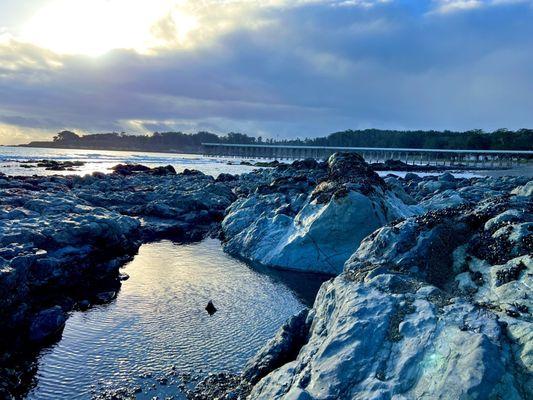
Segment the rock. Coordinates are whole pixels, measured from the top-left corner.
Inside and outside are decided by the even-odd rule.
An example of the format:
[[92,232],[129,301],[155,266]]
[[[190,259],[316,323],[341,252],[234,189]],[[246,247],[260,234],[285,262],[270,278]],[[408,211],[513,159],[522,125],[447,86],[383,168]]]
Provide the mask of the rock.
[[276,160],[268,162],[256,162],[254,165],[254,166],[259,167],[263,167],[274,168],[280,166],[280,162]]
[[184,169],[182,173],[182,175],[188,176],[199,175],[205,175],[200,171],[196,170]]
[[311,158],[306,158],[308,159],[294,161],[291,165],[292,168],[297,170],[302,169],[315,169],[319,167],[319,164],[315,159]]
[[404,204],[409,205],[413,205],[417,204],[416,200],[409,195],[405,190],[399,180],[395,178],[385,178],[384,180],[388,186],[388,187]]
[[78,308],[83,311],[88,309],[91,305],[92,304],[88,301],[90,300],[83,299],[85,300],[81,300],[78,304]]
[[[530,201],[520,196],[501,196],[470,205],[434,211],[385,226],[363,240],[358,249],[346,263],[343,273],[333,280],[322,285],[310,315],[312,319],[307,340],[294,359],[273,370],[252,387],[250,399],[379,398],[476,398],[480,399],[497,398],[528,399],[532,385],[533,359],[532,345],[533,333],[529,311],[533,308],[530,292],[533,263],[530,245],[524,245],[525,236],[521,233],[521,245],[517,247],[515,228],[504,236],[508,247],[495,246],[489,239],[501,229],[496,221],[510,222],[516,227],[527,223],[532,218]],[[260,368],[261,360],[277,354],[276,341],[271,341],[253,360],[248,369]]]
[[308,318],[308,310],[304,309],[289,319],[278,331],[275,337],[268,342],[247,364],[244,369],[243,378],[249,383],[254,384],[269,373],[289,362],[295,359],[303,345],[307,343],[312,318]]
[[414,173],[410,172],[408,172],[405,176],[405,178],[404,179],[408,181],[417,181],[421,180],[420,176]]
[[[79,161],[73,161],[43,160],[29,160],[21,162],[21,167],[28,168],[36,167],[45,168],[46,170],[59,171],[71,170],[75,170],[75,167],[79,167],[85,165],[85,162]],[[37,165],[31,165],[36,164]]]
[[172,175],[176,175],[176,171],[174,167],[172,165],[169,165],[165,166],[155,167],[147,171],[151,174],[157,176]]
[[230,182],[238,180],[238,176],[233,175],[225,173],[220,173],[216,179],[216,182]]
[[533,197],[533,180],[531,180],[528,182],[523,186],[515,188],[511,193],[518,196],[522,196],[530,198]]
[[462,300],[438,307],[432,299],[434,289],[391,274],[381,274],[353,283],[341,276],[321,289],[315,307],[315,315],[309,341],[301,350],[296,360],[276,370],[261,380],[252,390],[251,399],[325,398],[378,398],[400,396],[407,398],[465,398],[470,393],[477,393],[476,398],[489,398],[500,395],[509,398],[520,398],[520,386],[509,369],[512,362],[505,350],[508,346],[495,317],[486,311],[480,311]]
[[445,173],[439,176],[438,180],[444,182],[455,182],[456,180],[456,178],[450,173],[449,172],[445,172]]
[[116,292],[114,291],[105,291],[107,292],[102,292],[98,293],[95,297],[96,302],[102,304],[108,303],[113,300],[116,296]]
[[212,315],[217,312],[217,310],[212,301],[210,300],[205,308],[209,315]]
[[143,165],[137,164],[118,164],[111,168],[114,172],[114,173],[122,175],[130,175],[136,172],[143,172],[148,171],[151,169],[148,167]]
[[66,314],[59,305],[42,311],[35,315],[31,323],[29,331],[29,340],[35,344],[40,344],[57,337],[63,330],[66,320]]
[[261,264],[278,268],[337,274],[342,270],[343,263],[353,252],[363,238],[377,228],[395,219],[413,214],[414,210],[404,203],[390,190],[382,179],[355,153],[333,154],[328,161],[328,171],[319,166],[305,173],[299,172],[296,176],[292,167],[284,171],[290,175],[274,179],[269,185],[259,186],[254,194],[241,198],[231,205],[222,224],[222,230],[225,241],[224,248],[229,253]]

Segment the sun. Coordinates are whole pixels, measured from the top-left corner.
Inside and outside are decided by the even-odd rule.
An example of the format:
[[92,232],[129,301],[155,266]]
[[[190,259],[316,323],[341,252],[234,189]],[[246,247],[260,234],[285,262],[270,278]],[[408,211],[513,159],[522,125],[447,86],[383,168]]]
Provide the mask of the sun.
[[61,54],[81,54],[91,56],[99,56],[113,49],[133,49],[140,52],[144,52],[155,46],[161,45],[161,38],[154,37],[154,28],[160,21],[171,18],[173,24],[176,28],[173,43],[184,43],[189,32],[196,28],[196,18],[178,10],[179,2],[168,0],[53,0],[48,3],[35,14],[25,25],[22,30],[22,37],[26,41]]

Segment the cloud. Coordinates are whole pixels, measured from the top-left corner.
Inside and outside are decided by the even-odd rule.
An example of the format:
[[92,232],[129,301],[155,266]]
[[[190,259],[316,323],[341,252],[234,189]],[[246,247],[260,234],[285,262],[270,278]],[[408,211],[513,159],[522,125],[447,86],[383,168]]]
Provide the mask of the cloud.
[[483,7],[500,6],[510,5],[523,3],[526,4],[532,4],[533,2],[530,0],[433,0],[435,7],[431,12],[444,14],[454,12],[478,9]]
[[[37,136],[36,130],[47,132],[67,128],[91,132],[121,130],[139,133],[155,130],[211,130],[217,132],[240,131],[265,137],[288,136],[315,136],[341,129],[375,127],[390,128],[466,129],[532,126],[533,73],[528,67],[533,61],[533,28],[530,23],[533,11],[528,2],[500,2],[462,12],[432,13],[442,2],[417,2],[416,7],[395,1],[355,2],[311,1],[297,2],[273,1],[253,6],[253,2],[212,5],[210,11],[196,18],[205,31],[194,38],[195,46],[183,46],[172,42],[176,28],[170,20],[159,25],[160,46],[147,53],[117,49],[97,58],[68,54],[61,55],[11,38],[0,45],[0,121]],[[3,136],[0,144],[14,140]]]

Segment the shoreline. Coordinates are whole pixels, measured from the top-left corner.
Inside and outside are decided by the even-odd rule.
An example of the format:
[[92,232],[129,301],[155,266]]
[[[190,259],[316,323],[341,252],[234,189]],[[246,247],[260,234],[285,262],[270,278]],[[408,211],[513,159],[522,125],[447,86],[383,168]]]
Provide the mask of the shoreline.
[[[389,170],[395,170],[405,172],[471,171],[489,176],[504,176],[507,170],[511,176],[524,176],[520,171],[525,170],[525,176],[533,176],[533,165],[527,164],[520,168],[500,167],[496,166],[492,168],[464,166],[459,165],[449,166],[434,166],[427,164],[407,164],[401,161],[393,159],[371,164],[376,171]],[[61,150],[81,150],[104,151],[145,153],[154,154],[193,155],[206,157],[202,151],[180,150],[167,150],[163,149],[159,150],[151,149],[148,150],[135,148],[130,149],[126,148],[118,148],[108,149],[88,147],[71,147],[53,146],[51,147],[22,144],[20,145],[2,145],[0,147]],[[236,157],[229,156],[225,157],[211,157],[215,159],[225,160],[229,163],[235,159],[241,159],[242,166],[251,164],[246,160],[250,160],[259,166],[278,166],[273,163],[279,163],[288,165],[295,160],[283,161],[279,161],[276,159],[265,159],[265,161],[251,157],[250,158]]]
[[[133,159],[120,159],[120,154],[130,154],[130,150],[101,150],[115,153],[107,156],[103,154],[92,162],[82,152],[78,158],[74,152],[70,158],[62,156],[58,159],[67,161],[55,161],[53,154],[33,155],[14,155],[14,159],[6,159],[6,163],[11,161],[13,170],[18,172],[11,172],[7,169],[7,173],[13,176],[25,176],[32,174],[41,175],[35,163],[41,163],[46,170],[67,172],[71,170],[73,174],[90,173],[95,170],[107,173],[111,171],[103,171],[103,166],[107,166],[107,170],[114,164],[122,162],[143,163],[150,165],[165,165],[170,162],[177,168],[199,168],[204,158],[206,162],[213,162],[213,167],[209,170],[216,170],[215,174],[207,172],[215,176],[219,173],[223,173],[223,164],[231,166],[232,173],[242,174],[247,172],[252,168],[263,168],[267,167],[274,168],[280,166],[288,167],[291,162],[284,160],[267,160],[224,158],[210,158],[199,154],[167,152],[159,153],[146,152],[138,154],[146,154],[146,160],[138,159],[138,155],[132,155]],[[417,164],[406,164],[401,161],[387,160],[389,161],[369,164],[375,171],[393,173],[398,172],[402,174],[409,173],[433,173],[438,174],[447,172],[456,173],[471,173],[480,175],[495,176],[511,175],[516,176],[531,176],[533,167],[526,165],[520,168],[511,169],[494,167],[494,169],[480,168],[475,168],[465,165],[441,166]],[[68,160],[82,160],[82,167],[74,166],[75,162]],[[201,157],[196,161],[190,163],[188,156]],[[47,148],[51,150],[66,150],[57,148]],[[88,151],[88,149],[73,149],[71,150]],[[163,154],[171,155],[165,160]],[[9,147],[13,150],[18,147]],[[158,153],[162,157],[156,157]],[[298,160],[304,162],[307,160]]]

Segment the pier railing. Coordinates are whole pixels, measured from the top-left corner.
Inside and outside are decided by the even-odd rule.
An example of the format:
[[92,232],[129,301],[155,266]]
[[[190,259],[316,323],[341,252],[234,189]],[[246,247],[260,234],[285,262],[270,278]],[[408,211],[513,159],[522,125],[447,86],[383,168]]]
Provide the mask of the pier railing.
[[507,150],[432,149],[400,148],[345,147],[281,145],[255,144],[237,144],[203,143],[204,155],[214,157],[233,157],[258,159],[262,158],[271,159],[302,159],[306,158],[325,159],[335,152],[355,152],[361,155],[368,162],[383,162],[387,160],[396,160],[411,164],[436,165],[460,165],[480,167],[508,167],[530,163],[533,159],[533,151]]

